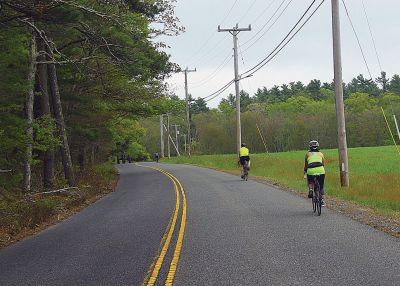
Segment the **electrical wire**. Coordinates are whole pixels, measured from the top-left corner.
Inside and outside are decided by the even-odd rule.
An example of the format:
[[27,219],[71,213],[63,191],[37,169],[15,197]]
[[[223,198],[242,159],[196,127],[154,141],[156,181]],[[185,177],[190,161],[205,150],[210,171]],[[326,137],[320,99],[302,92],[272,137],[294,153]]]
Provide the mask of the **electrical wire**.
[[[196,50],[196,52],[189,58],[195,58],[207,45],[210,41],[216,34],[217,33],[212,33],[207,39],[200,47],[200,48]],[[235,0],[233,4],[223,19],[221,23],[222,24],[229,16],[232,11],[236,5],[238,0]],[[191,64],[189,65],[191,65],[195,62],[191,62]],[[210,51],[215,50],[213,49]],[[215,48],[216,44],[215,46],[213,48]],[[204,57],[205,56],[201,57],[204,58]],[[218,43],[217,45],[219,45]]]
[[369,74],[371,80],[372,78],[372,76],[363,50],[357,33],[354,26],[352,21],[348,10],[346,4],[344,0],[342,0],[342,2],[344,6],[347,16],[351,25],[353,31],[357,40],[358,44],[359,47],[365,64]]
[[215,92],[205,97],[202,98],[204,99],[208,99],[204,101],[207,102],[208,102],[212,100],[221,94],[231,86],[235,81],[233,78],[232,80],[225,85],[221,88]]
[[380,71],[383,71],[381,64],[381,63],[377,49],[376,44],[372,31],[370,23],[368,17],[365,5],[364,0],[362,0],[362,4],[364,12],[369,29],[369,30],[373,44],[375,52],[380,69]]
[[312,13],[306,20],[299,28],[288,40],[274,55],[255,70],[250,74],[249,75],[245,75],[248,77],[254,75],[254,73],[261,69],[263,67],[273,59],[286,45],[290,43],[290,42],[298,33],[305,25],[323,4],[325,0],[323,0]]
[[282,0],[281,4],[278,7],[272,15],[267,21],[260,29],[257,33],[256,33],[250,38],[243,43],[243,46],[245,46],[259,34],[269,23],[278,12],[283,5],[286,1],[287,0]]
[[191,83],[192,86],[194,87],[198,87],[203,85],[207,83],[208,81],[213,79],[232,59],[232,56],[230,52],[225,58],[223,61],[211,74],[204,78],[196,82]]
[[272,0],[268,6],[266,6],[266,8],[254,19],[253,23],[256,23],[265,13],[276,1],[277,0]]
[[278,16],[275,20],[267,29],[261,36],[254,41],[251,45],[247,47],[244,51],[245,52],[251,48],[256,43],[267,34],[270,30],[280,18],[287,9],[292,2],[294,0],[290,0]]
[[[266,61],[268,61],[269,57],[277,50],[278,50],[281,45],[285,42],[288,37],[289,39],[290,34],[294,31],[299,24],[307,14],[308,12],[312,7],[315,4],[316,0],[313,0],[312,2],[307,9],[293,27],[287,34],[279,44],[275,47],[273,51],[269,53],[266,57],[253,67],[242,74],[253,74],[252,71],[257,69],[260,65],[265,66],[262,64]],[[320,5],[316,8],[318,9],[324,1],[322,1]],[[307,22],[309,18],[308,18],[306,22]]]
[[[240,52],[243,68],[246,70],[247,69],[246,66],[244,59],[243,53],[240,43],[238,43],[239,50],[239,54]],[[252,86],[251,85],[250,80],[251,79],[247,78],[247,82],[249,86],[250,90],[252,90]]]
[[252,3],[243,15],[238,21],[239,23],[245,18],[251,9],[255,4],[258,0],[254,0]]
[[224,23],[232,11],[233,9],[236,5],[238,0],[235,0],[233,4],[226,15],[223,19],[221,23],[221,25]]
[[[305,25],[311,18],[319,9],[326,0],[322,0],[322,1],[305,21],[297,30],[287,41],[282,47],[280,47],[285,40],[289,37],[292,32],[297,26],[305,16],[312,7],[316,0],[314,0],[307,9],[305,13],[301,17],[300,19],[285,37],[270,54],[256,65],[247,71],[241,74],[240,77],[242,79],[251,76],[263,67],[268,63],[292,40]],[[208,100],[205,101],[207,102],[215,98],[227,89],[231,85],[236,81],[233,79],[221,88],[213,93],[203,98]]]

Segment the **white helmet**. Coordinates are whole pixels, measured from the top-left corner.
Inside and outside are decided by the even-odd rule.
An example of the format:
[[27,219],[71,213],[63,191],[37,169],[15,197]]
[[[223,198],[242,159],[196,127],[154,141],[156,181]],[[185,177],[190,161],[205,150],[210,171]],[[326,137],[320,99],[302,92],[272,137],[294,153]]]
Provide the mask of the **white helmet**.
[[309,146],[310,150],[319,150],[319,142],[315,140],[313,140],[309,142]]

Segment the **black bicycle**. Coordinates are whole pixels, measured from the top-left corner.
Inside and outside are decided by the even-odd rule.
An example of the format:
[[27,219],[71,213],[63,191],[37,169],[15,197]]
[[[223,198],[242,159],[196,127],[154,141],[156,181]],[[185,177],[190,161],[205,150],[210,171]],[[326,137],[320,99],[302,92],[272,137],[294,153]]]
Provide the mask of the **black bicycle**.
[[313,210],[314,214],[316,211],[320,217],[321,214],[322,208],[322,196],[320,192],[320,185],[318,179],[319,175],[315,175],[313,178],[313,195],[312,202]]

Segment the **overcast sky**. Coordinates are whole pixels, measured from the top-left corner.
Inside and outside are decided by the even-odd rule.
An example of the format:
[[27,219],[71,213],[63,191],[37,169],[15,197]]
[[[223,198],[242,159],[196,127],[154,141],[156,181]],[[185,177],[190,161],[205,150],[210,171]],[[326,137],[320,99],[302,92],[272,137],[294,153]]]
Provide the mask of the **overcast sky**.
[[[234,78],[233,61],[233,45],[232,34],[225,32],[217,32],[218,24],[223,28],[232,28],[238,22],[240,27],[247,27],[250,23],[253,30],[239,33],[239,72],[246,71],[268,55],[290,30],[312,2],[312,0],[236,0],[177,0],[175,12],[181,23],[186,28],[186,32],[176,37],[162,38],[171,47],[165,51],[171,55],[171,60],[183,67],[196,68],[197,72],[189,73],[189,92],[195,98],[208,96]],[[331,0],[326,0],[318,11],[288,45],[268,64],[252,77],[241,81],[241,88],[253,95],[259,88],[272,86],[299,80],[306,84],[313,79],[319,79],[323,82],[333,80],[333,74],[331,11]],[[400,30],[400,0],[345,0],[349,12],[357,33],[373,78],[377,78],[381,72],[363,7],[364,3],[382,68],[390,77],[395,73],[399,74]],[[369,74],[342,3],[340,3],[342,44],[343,78],[346,83],[359,74],[369,78]],[[172,76],[168,81],[172,89],[180,98],[184,98],[184,74],[180,73]],[[207,104],[212,107],[216,107],[221,99],[234,91],[233,85],[218,97]],[[322,1],[317,0],[315,7]]]

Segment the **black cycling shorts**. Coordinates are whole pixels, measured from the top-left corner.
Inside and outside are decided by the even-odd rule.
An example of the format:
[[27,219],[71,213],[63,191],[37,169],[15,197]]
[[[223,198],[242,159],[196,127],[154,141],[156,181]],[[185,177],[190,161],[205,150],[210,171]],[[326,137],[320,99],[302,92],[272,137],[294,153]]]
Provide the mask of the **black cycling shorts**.
[[318,178],[318,182],[320,186],[320,190],[322,195],[324,195],[324,186],[325,174],[322,174],[317,176],[315,175],[307,175],[308,183],[313,183],[314,179],[314,177],[317,177]]
[[250,161],[250,157],[248,156],[243,156],[241,157],[240,158],[240,164],[243,165],[244,165],[246,161]]

